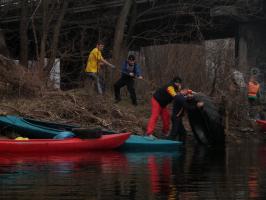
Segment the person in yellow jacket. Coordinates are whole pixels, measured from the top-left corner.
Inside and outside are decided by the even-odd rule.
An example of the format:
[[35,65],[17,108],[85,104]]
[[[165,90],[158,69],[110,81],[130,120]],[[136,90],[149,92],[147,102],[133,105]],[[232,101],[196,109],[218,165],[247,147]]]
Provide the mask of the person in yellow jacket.
[[100,67],[104,64],[111,67],[111,68],[115,68],[115,66],[104,59],[102,55],[102,51],[104,47],[104,43],[102,41],[98,41],[95,48],[91,51],[88,57],[87,64],[85,70],[85,72],[89,78],[95,81],[96,81],[97,90],[99,94],[103,94],[103,90],[99,75]]
[[248,92],[249,111],[250,118],[254,118],[257,111],[258,99],[260,87],[260,85],[257,81],[255,76],[251,76],[247,86]]

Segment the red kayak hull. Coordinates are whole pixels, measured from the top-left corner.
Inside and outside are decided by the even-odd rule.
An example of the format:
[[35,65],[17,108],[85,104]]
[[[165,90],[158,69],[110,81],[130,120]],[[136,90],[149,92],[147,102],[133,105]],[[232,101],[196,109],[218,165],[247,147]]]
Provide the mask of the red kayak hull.
[[256,122],[259,126],[261,130],[266,131],[266,120],[256,120]]
[[4,139],[0,140],[0,152],[7,153],[30,153],[34,152],[41,153],[54,152],[52,153],[71,152],[83,152],[97,150],[108,150],[117,148],[123,144],[129,137],[131,133],[122,133],[120,134],[116,134],[104,135],[100,138],[92,139],[68,138],[69,139],[38,139],[20,140]]

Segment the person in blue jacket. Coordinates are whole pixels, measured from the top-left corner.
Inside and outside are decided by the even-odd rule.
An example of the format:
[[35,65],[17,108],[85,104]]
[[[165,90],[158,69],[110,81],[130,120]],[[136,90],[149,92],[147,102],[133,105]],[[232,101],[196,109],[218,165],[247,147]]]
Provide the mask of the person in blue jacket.
[[127,60],[122,64],[121,72],[121,76],[119,80],[114,84],[115,99],[115,103],[119,103],[117,102],[121,101],[120,90],[122,87],[127,86],[127,90],[129,91],[131,100],[133,105],[137,106],[137,100],[134,85],[134,79],[143,79],[141,72],[140,66],[136,63],[135,56],[133,55],[129,55]]

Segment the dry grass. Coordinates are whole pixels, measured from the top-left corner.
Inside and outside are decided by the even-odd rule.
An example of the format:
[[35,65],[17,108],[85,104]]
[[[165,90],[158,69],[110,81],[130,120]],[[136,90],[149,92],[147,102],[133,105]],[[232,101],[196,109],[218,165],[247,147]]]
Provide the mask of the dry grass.
[[39,71],[30,71],[18,64],[17,64],[12,60],[1,55],[0,56],[0,94],[7,96],[13,96],[17,97],[24,96],[36,96],[40,95],[41,92],[44,85],[42,73]]
[[145,130],[148,112],[149,106],[143,105],[136,107],[125,101],[120,104],[114,104],[113,98],[108,95],[104,96],[99,96],[96,94],[92,94],[84,89],[80,89],[78,90],[73,90],[65,92],[59,91],[46,91],[41,97],[35,98],[24,98],[4,100],[0,103],[0,110],[2,114],[11,114],[45,120],[67,123],[79,124],[84,127],[102,127],[119,131],[130,131],[141,135]]

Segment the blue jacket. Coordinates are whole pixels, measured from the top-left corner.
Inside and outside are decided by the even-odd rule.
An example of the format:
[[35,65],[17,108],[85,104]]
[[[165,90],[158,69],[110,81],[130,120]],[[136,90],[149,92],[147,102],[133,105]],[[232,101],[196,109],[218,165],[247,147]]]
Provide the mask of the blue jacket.
[[121,76],[126,75],[130,75],[128,74],[132,72],[133,74],[134,72],[134,76],[139,77],[137,76],[141,76],[141,70],[139,65],[135,63],[133,67],[132,68],[131,70],[129,66],[128,67],[128,63],[129,62],[125,61],[122,66],[121,69]]

